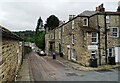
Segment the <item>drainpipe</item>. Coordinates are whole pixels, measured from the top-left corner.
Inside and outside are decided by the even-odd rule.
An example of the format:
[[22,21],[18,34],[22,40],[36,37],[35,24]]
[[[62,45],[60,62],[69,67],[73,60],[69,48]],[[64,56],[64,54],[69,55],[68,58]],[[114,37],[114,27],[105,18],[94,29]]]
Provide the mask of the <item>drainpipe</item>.
[[99,64],[101,67],[101,52],[100,43],[101,45],[100,40],[100,26],[98,24],[98,31],[99,29],[98,34],[98,44],[99,56]]
[[107,65],[107,31],[106,18],[106,13],[104,13],[104,21],[105,33],[105,61]]
[[97,16],[97,20],[98,32],[98,45],[99,57],[99,64],[101,67],[101,52],[100,43],[101,45],[100,38],[100,28],[99,24],[98,15]]

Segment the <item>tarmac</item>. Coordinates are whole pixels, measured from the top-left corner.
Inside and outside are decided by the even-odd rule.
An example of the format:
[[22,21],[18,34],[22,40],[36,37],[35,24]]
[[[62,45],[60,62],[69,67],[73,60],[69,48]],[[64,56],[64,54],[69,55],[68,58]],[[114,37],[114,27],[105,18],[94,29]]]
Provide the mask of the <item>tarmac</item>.
[[77,63],[72,61],[66,60],[63,58],[58,56],[56,59],[57,59],[57,61],[66,66],[72,67],[73,68],[77,70],[84,71],[100,71],[98,70],[102,71],[100,70],[105,70],[117,68],[120,68],[120,64],[112,65],[107,64],[99,66],[98,64],[98,67],[86,67],[81,65]]
[[[57,55],[56,57],[56,61],[57,61],[65,66],[68,66],[73,68],[74,69],[82,71],[92,71],[101,70],[105,70],[114,68],[118,68],[119,67],[120,69],[120,64],[112,65],[107,65],[109,64],[100,66],[96,67],[98,68],[86,67],[80,65],[80,64],[66,60],[64,58]],[[23,81],[21,82],[26,81],[33,82],[34,80],[32,76],[32,73],[29,64],[30,66],[29,61],[29,54],[27,57],[23,59],[23,62],[20,69],[19,70],[16,80],[16,82]],[[44,56],[47,57],[51,57],[51,60],[53,60],[52,57],[53,56]]]

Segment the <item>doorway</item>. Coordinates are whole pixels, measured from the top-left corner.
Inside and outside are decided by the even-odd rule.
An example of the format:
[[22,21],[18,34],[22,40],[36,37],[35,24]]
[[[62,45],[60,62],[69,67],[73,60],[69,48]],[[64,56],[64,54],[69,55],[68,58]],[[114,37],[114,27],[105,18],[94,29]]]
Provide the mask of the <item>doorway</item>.
[[59,53],[61,53],[61,44],[59,42]]
[[49,51],[53,51],[53,43],[50,43],[50,46]]
[[68,60],[70,60],[70,55],[71,57],[70,53],[71,55],[70,50],[69,48],[68,51]]

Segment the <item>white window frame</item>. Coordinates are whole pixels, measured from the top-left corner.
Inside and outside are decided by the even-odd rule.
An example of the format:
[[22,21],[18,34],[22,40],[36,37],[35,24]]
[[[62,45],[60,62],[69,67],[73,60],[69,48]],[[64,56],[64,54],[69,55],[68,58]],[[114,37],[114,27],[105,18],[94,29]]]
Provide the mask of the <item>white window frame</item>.
[[76,43],[75,42],[75,37],[73,33],[72,38],[72,44]]
[[61,39],[61,32],[59,32],[59,39]]
[[[83,19],[83,26],[88,26],[88,18],[86,17],[84,18]],[[86,18],[86,22],[85,20]]]
[[[96,58],[96,51],[94,50],[95,51],[91,51],[91,56],[92,60],[94,58]],[[93,55],[94,55],[94,56],[93,57]]]
[[73,48],[71,54],[72,52],[71,56],[71,59],[75,61],[76,61],[76,50],[74,49]]
[[74,29],[74,27],[75,21],[73,19],[72,24],[72,29]]
[[[118,27],[112,27],[112,35],[113,38],[118,38],[119,36],[119,28]],[[118,29],[117,30],[117,32],[114,32],[113,31],[114,28]],[[117,35],[118,36],[113,35],[114,34],[116,33]]]
[[106,23],[110,23],[110,16],[107,15],[106,18]]
[[55,34],[51,33],[50,38],[53,39],[54,39],[54,35]]
[[[114,56],[113,55],[113,49],[114,48],[109,48],[107,49],[108,55],[109,56]],[[111,49],[111,52],[110,53],[110,49]],[[112,54],[111,55],[109,54],[111,53]]]
[[[92,32],[91,34],[91,42],[93,43],[98,43],[98,33],[96,32]],[[92,39],[92,38],[96,38],[96,42],[93,42]],[[96,33],[96,37],[93,37],[92,34],[95,33]]]
[[62,30],[64,33],[64,26],[62,26]]

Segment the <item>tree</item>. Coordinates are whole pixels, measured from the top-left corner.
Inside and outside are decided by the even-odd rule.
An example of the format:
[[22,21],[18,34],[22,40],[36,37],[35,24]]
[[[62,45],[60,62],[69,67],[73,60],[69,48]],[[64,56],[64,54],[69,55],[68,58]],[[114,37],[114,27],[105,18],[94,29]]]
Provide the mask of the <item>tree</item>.
[[120,12],[120,5],[117,10],[117,12]]
[[43,31],[41,32],[39,32],[36,37],[36,41],[35,42],[36,46],[43,50],[45,49],[45,32]]
[[59,26],[59,19],[54,15],[52,15],[48,17],[47,20],[47,24],[48,30],[53,30],[54,28]]
[[42,17],[40,17],[37,22],[36,30],[35,37],[35,42],[36,46],[43,50],[45,49],[45,32],[43,30],[43,22],[41,18]]
[[37,22],[36,33],[37,34],[40,30],[41,29],[43,28],[43,22],[40,16]]

